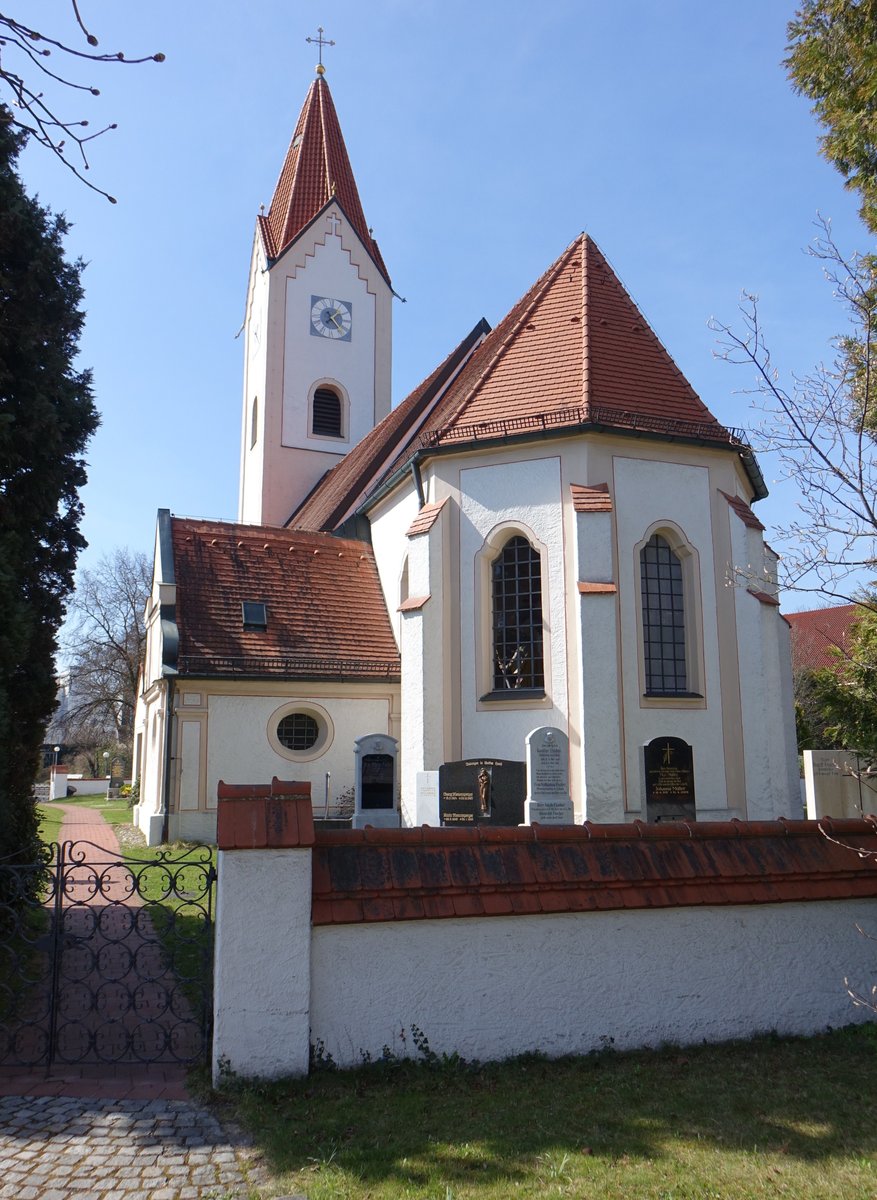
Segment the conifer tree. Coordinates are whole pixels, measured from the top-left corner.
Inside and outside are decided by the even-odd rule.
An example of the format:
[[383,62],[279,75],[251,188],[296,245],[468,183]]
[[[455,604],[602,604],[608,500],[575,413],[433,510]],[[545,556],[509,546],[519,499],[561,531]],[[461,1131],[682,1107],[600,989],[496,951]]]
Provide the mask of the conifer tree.
[[28,196],[14,168],[24,139],[13,128],[8,113],[0,108],[0,861],[33,861],[38,849],[36,816],[32,792],[45,725],[55,705],[55,642],[72,586],[77,555],[85,544],[80,531],[82,507],[78,492],[87,479],[83,451],[98,423],[89,374],[74,365],[84,318],[82,309],[81,262],[68,262],[62,247],[68,223]]

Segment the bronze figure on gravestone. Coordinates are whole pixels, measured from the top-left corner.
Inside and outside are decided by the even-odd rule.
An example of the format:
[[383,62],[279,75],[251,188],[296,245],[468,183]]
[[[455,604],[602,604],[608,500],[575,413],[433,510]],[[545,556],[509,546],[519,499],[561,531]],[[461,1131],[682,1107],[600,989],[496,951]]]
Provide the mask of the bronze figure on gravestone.
[[485,815],[489,814],[490,808],[490,775],[487,769],[482,767],[479,772],[477,778],[477,782],[479,806],[479,810],[481,814]]

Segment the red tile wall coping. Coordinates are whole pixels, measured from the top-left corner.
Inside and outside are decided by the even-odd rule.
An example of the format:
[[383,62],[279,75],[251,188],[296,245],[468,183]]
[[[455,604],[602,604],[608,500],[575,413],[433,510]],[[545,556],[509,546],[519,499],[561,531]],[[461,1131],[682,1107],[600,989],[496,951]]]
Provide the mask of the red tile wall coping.
[[292,849],[310,847],[315,841],[310,782],[282,781],[274,777],[270,785],[231,785],[220,781],[218,785],[217,844],[220,850]]
[[432,828],[317,831],[313,854],[313,925],[326,925],[381,921],[721,905],[755,904],[852,898],[877,898],[877,817],[860,820],[745,822],[600,825],[457,829]]

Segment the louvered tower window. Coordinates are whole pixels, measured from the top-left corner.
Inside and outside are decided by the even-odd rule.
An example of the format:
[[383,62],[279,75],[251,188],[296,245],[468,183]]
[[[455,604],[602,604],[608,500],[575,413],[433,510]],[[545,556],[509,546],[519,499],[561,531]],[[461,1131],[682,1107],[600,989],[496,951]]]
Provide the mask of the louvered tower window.
[[539,552],[522,536],[515,536],[509,540],[492,565],[493,605],[493,639],[494,663],[493,686],[495,690],[544,688],[541,559]]
[[657,695],[687,694],[684,588],[682,563],[666,539],[655,533],[641,550],[641,583],[646,693]]
[[312,433],[317,436],[343,437],[342,422],[342,409],[341,396],[331,387],[318,387],[315,392],[313,398],[312,423]]

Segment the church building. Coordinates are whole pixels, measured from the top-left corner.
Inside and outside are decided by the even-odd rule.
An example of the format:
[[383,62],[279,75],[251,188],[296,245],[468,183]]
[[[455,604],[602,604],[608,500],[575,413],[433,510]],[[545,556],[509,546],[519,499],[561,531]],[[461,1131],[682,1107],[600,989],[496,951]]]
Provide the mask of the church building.
[[359,739],[378,734],[399,756],[390,823],[439,823],[433,776],[443,765],[468,760],[522,761],[528,733],[546,725],[567,735],[569,785],[576,821],[622,822],[661,816],[647,801],[647,751],[657,745],[685,745],[693,778],[691,818],[760,820],[800,814],[788,626],[779,611],[775,557],[751,505],[768,493],[744,436],[721,425],[690,386],[588,234],[568,245],[493,330],[481,319],[404,401],[391,406],[392,284],[366,220],[323,68],[317,68],[267,212],[257,218],[246,309],[238,522],[182,519],[160,509],[136,727],[135,759],[140,785],[138,821],[150,840],[215,836],[217,784],[292,779],[309,782],[317,817],[356,805],[355,749]]

